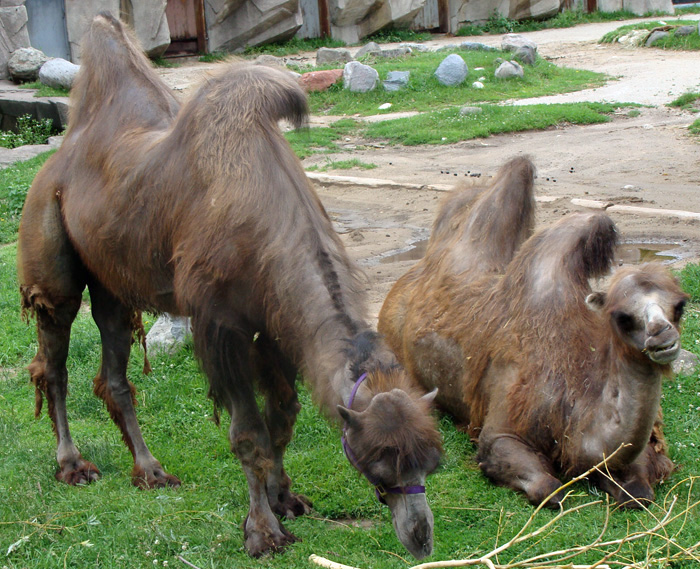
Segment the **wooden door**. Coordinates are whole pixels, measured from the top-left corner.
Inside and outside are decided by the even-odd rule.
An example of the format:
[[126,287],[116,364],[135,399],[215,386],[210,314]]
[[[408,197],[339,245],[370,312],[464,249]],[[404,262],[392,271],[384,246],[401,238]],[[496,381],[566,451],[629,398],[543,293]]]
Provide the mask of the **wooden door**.
[[165,55],[205,53],[207,50],[203,0],[168,0],[166,6],[166,16],[170,31],[171,43]]

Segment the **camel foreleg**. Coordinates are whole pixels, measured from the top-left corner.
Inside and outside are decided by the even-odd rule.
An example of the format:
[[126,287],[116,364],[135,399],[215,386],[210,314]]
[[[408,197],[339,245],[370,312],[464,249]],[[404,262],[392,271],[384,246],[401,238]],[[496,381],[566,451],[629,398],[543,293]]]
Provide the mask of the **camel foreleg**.
[[563,497],[562,493],[556,491],[563,485],[554,475],[554,470],[548,459],[529,445],[521,438],[511,434],[494,433],[485,428],[482,432],[479,439],[479,450],[477,458],[480,467],[486,476],[495,483],[524,493],[533,505],[538,505],[547,499],[545,506],[552,508],[558,508]]
[[268,427],[257,405],[254,386],[255,369],[251,366],[250,353],[252,336],[225,328],[209,322],[203,322],[195,316],[193,320],[195,347],[203,368],[210,382],[210,394],[217,405],[227,409],[231,417],[229,435],[232,451],[239,459],[247,481],[249,493],[249,511],[243,525],[246,551],[255,558],[267,553],[280,551],[298,539],[277,520],[270,503],[268,488],[274,488],[277,495],[283,485],[281,463],[277,479],[275,473],[277,459]]
[[291,492],[291,480],[285,471],[283,462],[285,450],[292,438],[295,421],[300,409],[295,384],[297,370],[276,348],[273,342],[261,336],[256,343],[259,355],[258,366],[261,382],[265,391],[265,421],[271,440],[273,464],[268,476],[267,485],[268,500],[272,509],[277,515],[290,519],[310,513],[311,503],[305,496]]

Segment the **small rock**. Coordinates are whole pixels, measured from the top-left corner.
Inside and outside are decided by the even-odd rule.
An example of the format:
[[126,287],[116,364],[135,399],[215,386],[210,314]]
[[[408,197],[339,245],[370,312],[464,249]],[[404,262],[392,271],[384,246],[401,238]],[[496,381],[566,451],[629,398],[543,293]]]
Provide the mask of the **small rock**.
[[386,110],[390,108],[391,108],[392,104],[390,103],[383,103],[385,104],[381,104],[378,108],[380,110]]
[[516,49],[514,53],[514,58],[523,64],[529,65],[533,65],[536,61],[536,51],[532,47],[527,45],[523,45]]
[[39,71],[43,64],[47,62],[49,58],[40,50],[30,47],[20,48],[14,51],[7,62],[8,71],[12,80],[18,83],[36,81],[38,78]]
[[344,69],[333,69],[331,70],[315,71],[302,74],[299,81],[302,86],[307,92],[324,91],[337,82],[343,77]]
[[458,44],[447,44],[436,49],[437,52],[456,50],[460,48]]
[[513,61],[505,61],[496,69],[495,73],[495,77],[502,79],[517,77],[521,78],[524,77],[524,71],[522,67],[517,62]]
[[407,47],[399,47],[391,49],[385,49],[381,51],[378,55],[380,57],[390,59],[402,57],[406,55],[410,55],[412,52],[411,48]]
[[679,356],[672,364],[672,373],[688,375],[694,373],[698,366],[699,360],[698,356],[684,349],[681,349]]
[[653,31],[649,36],[645,43],[645,47],[650,47],[657,41],[666,37],[670,35],[667,31]]
[[48,86],[55,88],[71,89],[74,79],[81,67],[61,58],[54,58],[49,60],[41,66],[38,76],[40,82]]
[[286,64],[283,59],[269,54],[262,54],[256,58],[253,62],[253,64],[258,65],[262,65],[270,67],[282,68],[286,68]]
[[375,89],[379,81],[379,76],[377,71],[371,67],[356,61],[346,63],[343,74],[344,88],[348,89],[352,92],[368,92]]
[[537,49],[537,45],[536,43],[521,35],[517,34],[506,34],[502,40],[501,47],[502,51],[517,51],[517,49],[523,46],[528,46],[532,48],[536,53]]
[[387,79],[383,83],[385,90],[390,91],[397,91],[404,87],[408,84],[410,73],[409,71],[391,71],[387,73]]
[[344,63],[351,62],[353,58],[349,50],[342,48],[328,48],[322,47],[318,49],[316,56],[316,66],[321,65],[335,63]]
[[355,59],[359,59],[367,55],[379,55],[382,51],[381,47],[375,42],[369,42],[358,50],[355,55]]
[[646,39],[648,35],[648,30],[633,30],[628,33],[618,38],[617,42],[624,46],[629,47],[636,47],[642,45]]
[[460,44],[460,48],[464,50],[477,51],[497,51],[497,48],[484,44],[480,42],[472,42],[468,41]]
[[190,319],[186,317],[179,317],[164,313],[157,320],[148,332],[146,339],[146,343],[149,349],[154,350],[163,350],[167,352],[172,352],[182,345],[191,334],[191,326]]
[[696,26],[690,25],[685,25],[679,27],[674,30],[674,35],[679,37],[686,36],[693,34],[696,30]]
[[465,106],[460,109],[460,115],[472,115],[479,114],[483,113],[483,109],[481,107],[469,106]]
[[440,64],[435,72],[435,76],[440,83],[447,86],[455,86],[461,84],[466,78],[468,74],[468,66],[461,56],[454,54],[450,54]]
[[407,47],[411,49],[412,51],[417,52],[427,52],[432,51],[430,47],[423,44],[413,43],[402,43],[398,45],[400,46],[398,47]]
[[478,89],[483,89],[484,87],[484,83],[481,81],[476,81],[472,83],[472,87]]

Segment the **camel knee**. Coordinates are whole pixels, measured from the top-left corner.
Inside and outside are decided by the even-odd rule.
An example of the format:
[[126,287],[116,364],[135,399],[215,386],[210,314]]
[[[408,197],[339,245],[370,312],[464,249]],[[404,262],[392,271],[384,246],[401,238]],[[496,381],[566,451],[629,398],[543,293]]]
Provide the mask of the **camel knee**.
[[274,463],[271,457],[271,450],[269,445],[269,441],[264,440],[256,433],[252,431],[241,431],[231,434],[230,438],[231,442],[231,450],[236,456],[244,467],[251,470],[258,480],[264,480],[272,468]]

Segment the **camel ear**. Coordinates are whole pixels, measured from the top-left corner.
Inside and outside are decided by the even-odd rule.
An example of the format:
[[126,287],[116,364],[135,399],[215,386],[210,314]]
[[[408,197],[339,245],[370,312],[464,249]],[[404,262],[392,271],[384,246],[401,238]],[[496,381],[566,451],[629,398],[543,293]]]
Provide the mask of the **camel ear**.
[[588,295],[585,300],[586,304],[588,308],[595,312],[601,311],[605,303],[607,298],[606,293],[602,292],[596,292]]
[[420,398],[420,399],[430,405],[433,405],[438,392],[438,388],[435,388],[435,389]]
[[348,427],[354,428],[358,428],[360,424],[360,413],[347,408],[341,405],[337,405],[337,410],[339,414]]

